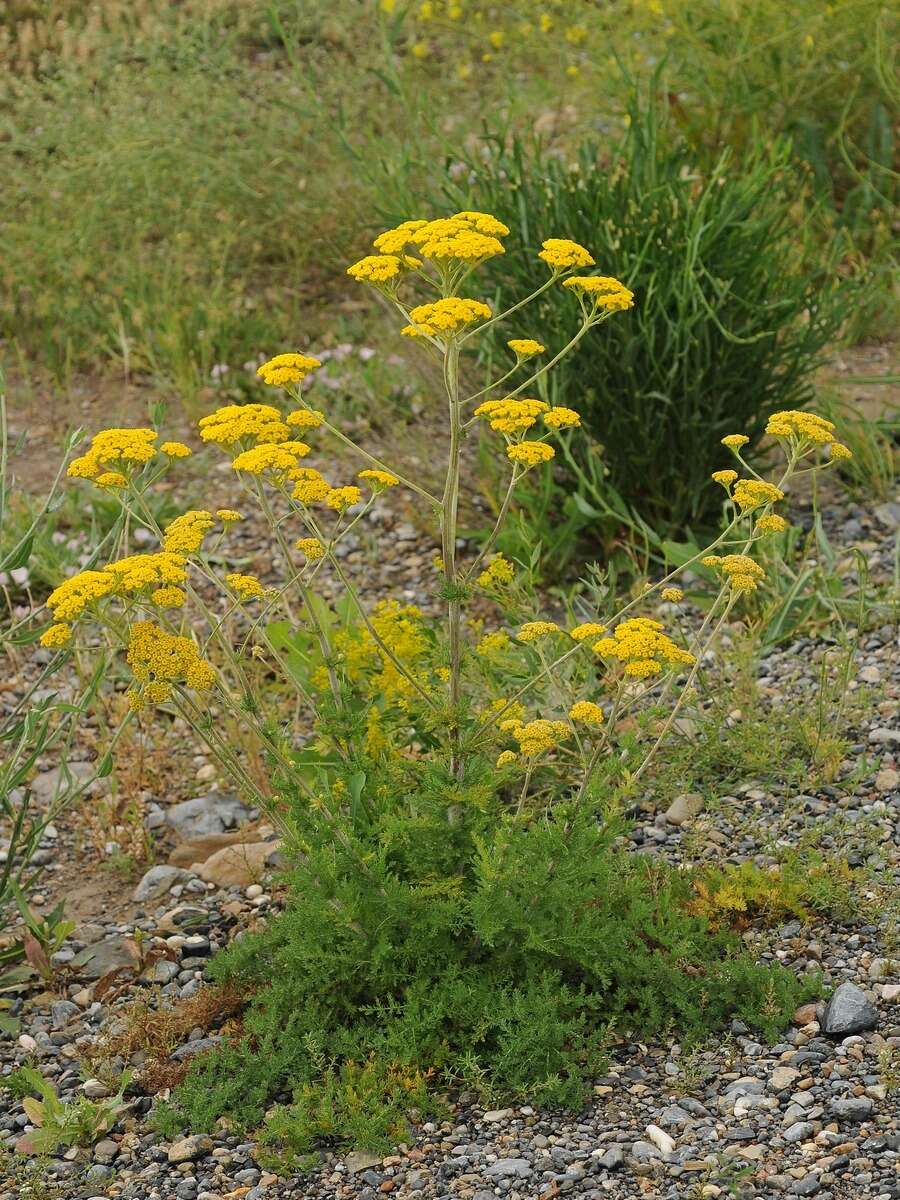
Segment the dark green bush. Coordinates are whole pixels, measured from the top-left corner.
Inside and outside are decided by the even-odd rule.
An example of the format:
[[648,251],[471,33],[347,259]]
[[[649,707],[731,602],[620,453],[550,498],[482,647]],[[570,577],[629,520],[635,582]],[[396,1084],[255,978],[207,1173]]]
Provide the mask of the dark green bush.
[[300,1153],[319,1140],[351,1140],[375,1147],[396,1139],[405,1108],[428,1108],[427,1095],[453,1085],[474,1087],[493,1097],[524,1097],[577,1106],[585,1096],[585,1082],[601,1067],[610,1027],[645,1035],[673,1025],[688,1039],[702,1037],[735,1015],[773,1035],[786,1020],[803,987],[787,971],[757,966],[734,937],[686,911],[693,894],[685,874],[613,846],[617,828],[600,823],[591,807],[555,806],[553,814],[527,823],[510,817],[492,765],[474,759],[462,783],[430,765],[408,764],[371,773],[360,789],[358,773],[323,795],[319,807],[295,806],[296,846],[290,906],[264,932],[241,940],[213,962],[213,975],[257,990],[247,1013],[243,1039],[196,1063],[162,1122],[206,1129],[222,1114],[252,1128],[275,1098],[286,1102],[265,1120],[269,1138]]
[[[483,156],[473,157],[466,184],[448,184],[431,208],[476,208],[494,213],[513,229],[515,242],[527,248],[493,264],[497,309],[540,286],[547,274],[535,251],[547,237],[570,237],[590,248],[599,272],[619,276],[636,294],[636,307],[597,338],[589,338],[555,370],[555,399],[580,411],[598,446],[574,453],[565,467],[568,477],[558,507],[567,516],[580,510],[604,538],[622,525],[620,497],[662,537],[715,520],[722,498],[708,475],[727,463],[719,438],[736,430],[749,433],[755,445],[772,410],[802,407],[812,396],[812,376],[846,312],[826,266],[810,266],[797,178],[789,169],[790,149],[785,141],[747,153],[739,166],[724,152],[706,171],[671,122],[661,124],[653,106],[635,105],[627,131],[618,145],[585,141],[570,158],[549,153],[539,144],[488,138]],[[546,292],[515,336],[535,336],[554,351],[567,341],[575,301],[554,288]]]

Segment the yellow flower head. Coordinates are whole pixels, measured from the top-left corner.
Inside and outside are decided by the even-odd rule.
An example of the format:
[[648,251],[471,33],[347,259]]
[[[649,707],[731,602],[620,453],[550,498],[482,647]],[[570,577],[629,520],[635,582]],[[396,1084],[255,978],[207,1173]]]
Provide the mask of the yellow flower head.
[[549,428],[558,429],[575,427],[581,425],[581,416],[574,410],[560,406],[555,406],[543,415],[543,421]]
[[225,582],[238,596],[241,601],[245,601],[261,597],[265,593],[262,585],[256,576],[237,573],[225,575]]
[[376,238],[373,244],[378,251],[383,254],[399,255],[410,242],[411,234],[429,223],[424,220],[408,220],[393,229],[385,231]]
[[570,631],[570,637],[579,642],[583,641],[590,637],[599,637],[607,632],[607,626],[596,622],[588,622],[579,625]]
[[200,549],[205,535],[216,523],[211,513],[205,510],[189,510],[169,523],[163,530],[163,549],[174,553],[187,554],[194,553]]
[[718,483],[728,491],[731,485],[738,477],[738,473],[730,469],[714,471],[711,476],[712,480]]
[[741,434],[734,434],[721,438],[721,444],[734,451],[738,450],[749,442],[749,436]]
[[766,433],[772,436],[783,438],[792,438],[798,441],[808,440],[823,445],[831,441],[835,427],[834,423],[814,413],[797,410],[786,410],[771,414],[766,426]]
[[496,766],[498,769],[502,769],[514,763],[518,757],[512,750],[504,750],[498,757],[496,761]]
[[342,513],[361,501],[361,490],[355,486],[346,486],[344,487],[330,489],[325,498],[326,504],[337,512]]
[[105,488],[122,488],[127,486],[127,479],[125,475],[120,472],[104,472],[96,476],[93,481],[97,486]]
[[183,443],[175,441],[168,441],[163,443],[160,447],[161,452],[172,458],[182,458],[190,456],[192,453],[191,449]]
[[324,546],[319,539],[312,537],[306,537],[298,540],[295,544],[295,548],[301,552],[308,560],[313,562],[321,560],[325,555],[326,551]]
[[850,449],[844,444],[837,442],[830,442],[830,457],[832,460],[851,459],[853,455]]
[[751,591],[756,589],[758,583],[765,578],[765,571],[757,562],[748,556],[740,554],[732,554],[724,556],[709,556],[702,560],[704,565],[714,567],[727,581],[734,591]]
[[598,705],[592,702],[586,701],[578,701],[569,709],[569,716],[571,720],[593,725],[598,725],[602,723],[604,719],[604,714],[602,708]]
[[229,447],[246,440],[251,440],[258,445],[279,443],[290,439],[290,431],[276,408],[264,404],[227,405],[201,418],[198,423],[202,440]]
[[184,556],[179,553],[164,550],[159,552],[133,555],[109,564],[103,568],[103,573],[112,577],[115,591],[119,594],[137,593],[161,585],[181,586],[185,583],[187,576]]
[[566,722],[539,719],[523,724],[519,721],[510,731],[513,737],[519,744],[521,752],[525,757],[536,757],[553,749],[559,744],[571,736],[571,730]]
[[754,527],[754,532],[762,535],[783,532],[788,528],[788,522],[781,515],[769,514],[759,518]]
[[516,635],[518,640],[527,643],[534,641],[554,633],[560,632],[560,628],[555,622],[543,621],[526,622],[520,629]]
[[512,339],[507,342],[508,347],[514,352],[519,359],[526,359],[540,354],[544,352],[546,348],[539,342],[533,339]]
[[358,281],[370,283],[374,286],[384,285],[400,277],[404,271],[415,269],[422,265],[419,259],[406,255],[400,256],[388,254],[380,254],[365,257],[348,268],[346,273]]
[[147,702],[158,703],[169,697],[172,683],[182,683],[191,688],[201,690],[211,687],[215,680],[215,674],[211,666],[200,658],[198,648],[190,638],[172,635],[149,621],[140,621],[133,624],[129,631],[127,660],[139,688],[128,694],[133,708],[142,708]]
[[[498,238],[509,234],[508,227],[491,215],[474,211],[464,211],[447,218],[440,218],[433,221],[406,223],[414,226],[401,235],[425,257],[437,260],[453,260],[475,264],[504,253],[504,248]],[[376,239],[376,247],[384,253],[386,248],[378,244],[381,239]],[[388,242],[395,244],[390,234],[397,231],[389,231]]]
[[239,511],[230,509],[220,509],[216,511],[216,516],[225,524],[238,522],[244,519],[243,515]]
[[475,647],[475,652],[481,656],[487,658],[494,657],[509,647],[510,643],[509,635],[503,630],[497,630],[484,636]]
[[[506,586],[512,582],[514,577],[514,566],[501,554],[497,554],[486,569],[478,577],[477,582],[479,586],[485,588]],[[439,569],[443,570],[443,562]]]
[[323,422],[325,418],[323,413],[319,410],[307,409],[298,409],[287,414],[285,421],[287,425],[295,428],[306,429],[318,428]]
[[362,479],[370,483],[373,489],[377,491],[398,485],[400,481],[396,476],[386,471],[375,469],[366,469],[358,473],[358,478]]
[[742,512],[747,512],[766,504],[770,504],[784,499],[784,492],[772,484],[765,481],[749,479],[740,479],[734,486],[732,497]]
[[517,399],[491,400],[484,402],[475,409],[474,415],[488,420],[492,429],[507,434],[523,432],[534,425],[538,416],[548,411],[550,406],[543,401],[526,398]]
[[57,623],[48,627],[42,634],[40,638],[41,647],[54,648],[60,647],[68,643],[71,638],[72,631],[70,625],[66,623]]
[[[154,457],[156,449],[154,444],[158,436],[155,430],[148,428],[111,428],[97,433],[92,439],[90,446],[84,455],[72,461],[67,471],[69,477],[97,480],[99,476],[121,474],[121,469],[135,465],[142,465]],[[104,467],[113,466],[119,470],[104,472]],[[122,486],[122,484],[106,482],[103,486]]]
[[106,571],[89,570],[78,574],[60,584],[50,595],[47,600],[47,606],[58,622],[68,622],[79,616],[95,601],[101,599],[111,593],[115,589],[116,579]]
[[177,608],[183,607],[186,599],[186,593],[180,588],[172,586],[166,586],[155,589],[151,594],[151,601],[160,607]]
[[321,366],[321,362],[316,358],[298,353],[285,353],[276,356],[263,364],[257,369],[257,373],[267,385],[283,387],[291,383],[299,383],[312,371]]
[[602,656],[618,659],[625,666],[625,674],[639,678],[658,673],[664,665],[691,664],[695,661],[692,655],[679,647],[663,631],[660,623],[648,618],[638,617],[621,622],[616,628],[612,637],[603,639],[593,646],[594,651]]
[[513,445],[508,446],[506,453],[508,458],[512,461],[524,465],[528,469],[542,463],[550,461],[555,455],[554,449],[545,443],[536,441],[524,441]]
[[297,441],[289,441],[278,444],[259,445],[244,451],[233,460],[232,465],[235,470],[258,476],[271,472],[276,476],[283,475],[296,467],[299,459],[309,454],[310,448],[307,444]]
[[665,587],[661,593],[661,598],[665,601],[677,603],[683,599],[684,593],[682,589],[678,587]]
[[491,309],[481,301],[456,297],[448,297],[431,303],[418,306],[410,311],[412,323],[400,331],[406,336],[414,336],[450,337],[465,326],[491,318]]
[[544,241],[538,257],[554,269],[565,269],[595,265],[595,260],[587,249],[575,242],[567,239],[550,238]]

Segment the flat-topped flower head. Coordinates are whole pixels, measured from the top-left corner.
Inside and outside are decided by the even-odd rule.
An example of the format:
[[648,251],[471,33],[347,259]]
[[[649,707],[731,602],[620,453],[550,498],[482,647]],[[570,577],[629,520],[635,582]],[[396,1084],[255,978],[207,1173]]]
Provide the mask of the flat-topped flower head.
[[299,551],[311,562],[320,561],[325,555],[326,551],[325,547],[319,539],[314,537],[299,538],[295,544],[295,548]]
[[732,493],[732,498],[742,512],[747,512],[763,505],[774,503],[784,499],[784,492],[774,485],[766,481],[750,479],[740,479],[734,486]]
[[218,509],[215,515],[225,524],[234,523],[244,520],[243,514],[236,510],[230,509]]
[[410,311],[411,324],[400,330],[404,335],[414,337],[419,336],[450,337],[467,326],[491,318],[491,309],[481,301],[456,297],[447,297],[434,302],[417,306]]
[[488,659],[495,658],[510,647],[510,639],[505,630],[496,630],[484,636],[475,647],[475,653],[484,658]]
[[408,255],[379,254],[367,256],[348,267],[346,273],[358,281],[369,283],[375,286],[383,285],[399,278],[404,272],[422,266],[420,261]]
[[604,720],[604,714],[602,708],[595,703],[588,701],[578,701],[569,709],[569,716],[571,720],[591,725],[600,725]]
[[548,411],[550,406],[543,401],[528,398],[492,400],[484,402],[475,409],[475,416],[488,420],[492,429],[507,434],[522,432],[532,427],[540,414]]
[[599,637],[607,632],[607,627],[601,623],[595,622],[587,622],[579,625],[569,631],[569,636],[574,640],[580,642],[592,637]]
[[232,465],[235,470],[258,476],[271,472],[276,477],[285,474],[295,468],[299,459],[309,454],[310,448],[306,443],[295,441],[288,441],[278,444],[260,445],[244,451],[234,459]]
[[259,445],[279,443],[290,439],[290,430],[277,409],[269,405],[256,403],[243,405],[226,405],[201,418],[198,423],[201,439],[229,448],[240,442],[251,441]]
[[522,754],[526,757],[536,757],[553,749],[572,735],[572,730],[566,722],[537,719],[527,723],[515,722],[508,731],[518,743]]
[[396,227],[381,234],[374,240],[373,247],[383,254],[400,255],[409,243],[412,234],[429,223],[424,220],[407,220]]
[[834,423],[814,413],[798,410],[786,410],[772,413],[764,431],[771,436],[785,438],[792,438],[799,441],[806,440],[819,444],[824,444],[832,441],[835,428]]
[[765,535],[783,532],[788,528],[788,523],[786,519],[779,515],[775,514],[769,514],[761,517],[757,520],[754,528],[754,532],[761,535]]
[[445,221],[430,222],[428,226],[414,234],[412,240],[418,251],[425,258],[436,260],[450,259],[471,263],[477,263],[506,252],[498,238],[480,233],[463,222],[450,219]]
[[190,638],[171,634],[149,621],[139,621],[130,626],[127,659],[137,686],[128,692],[132,709],[141,709],[149,703],[161,703],[170,696],[174,684],[183,684],[191,689],[202,690],[210,688],[215,681],[215,672],[210,665],[201,659],[198,648]]
[[759,582],[765,578],[765,572],[762,566],[747,555],[739,554],[731,554],[726,556],[710,555],[702,560],[703,565],[712,567],[723,576],[734,591],[750,591],[755,590]]
[[123,473],[116,471],[105,471],[95,477],[93,481],[98,487],[110,489],[118,489],[127,487],[128,480]]
[[712,472],[711,479],[719,484],[729,491],[731,486],[738,478],[738,473],[732,469],[726,469]]
[[670,586],[661,590],[661,598],[665,601],[672,603],[678,603],[683,599],[684,593],[682,589],[678,587]]
[[240,573],[233,573],[225,575],[225,582],[231,590],[235,592],[239,600],[243,602],[261,597],[264,593],[264,589],[258,578],[254,576]]
[[748,435],[739,434],[726,435],[721,440],[721,444],[736,452],[750,441]]
[[[68,477],[90,479],[105,487],[124,486],[108,478],[110,476],[123,475],[125,469],[135,466],[141,466],[152,459],[156,453],[155,443],[158,436],[153,428],[111,428],[99,432],[92,438],[91,443],[85,454],[73,460],[67,470]],[[100,476],[108,477],[101,483]],[[117,470],[104,470],[112,466]]]
[[551,429],[562,429],[580,426],[581,422],[580,414],[569,408],[561,406],[555,406],[543,415],[543,422]]
[[285,423],[293,428],[304,429],[318,428],[325,420],[325,414],[319,410],[309,409],[300,409],[289,412],[285,418]]
[[398,485],[400,481],[397,477],[389,472],[377,469],[366,469],[359,472],[357,477],[369,483],[375,491],[381,490]]
[[180,608],[184,606],[186,599],[186,594],[183,589],[172,586],[166,586],[155,589],[151,594],[151,599],[154,604],[160,607],[167,608]]
[[574,276],[564,281],[563,286],[591,301],[595,309],[604,309],[608,312],[629,310],[634,304],[634,293],[614,277],[592,276]]
[[194,553],[200,549],[206,533],[215,526],[215,520],[211,512],[204,510],[189,510],[172,521],[163,529],[163,546],[166,551],[183,554]]
[[531,440],[520,442],[507,447],[506,453],[508,458],[515,463],[524,466],[526,470],[543,463],[549,462],[555,455],[554,449],[546,443]]
[[182,586],[187,578],[186,560],[182,554],[165,550],[159,552],[131,555],[111,563],[103,568],[103,573],[111,576],[114,581],[114,590],[119,594],[140,593],[146,589],[164,585]]
[[507,342],[507,346],[513,351],[520,360],[524,360],[535,356],[545,352],[546,347],[535,339],[529,339],[512,339]]
[[311,372],[321,366],[321,362],[313,357],[294,352],[289,352],[278,355],[264,363],[257,369],[257,373],[267,385],[282,387],[292,383],[299,383]]
[[516,636],[518,640],[526,643],[531,642],[555,633],[561,632],[559,627],[555,622],[543,621],[526,622],[519,630]]
[[176,441],[168,441],[161,444],[160,451],[171,458],[182,458],[190,456],[193,452],[186,444]]
[[595,264],[595,260],[587,249],[576,242],[566,239],[551,238],[543,241],[538,257],[555,270],[559,270],[591,266]]
[[603,639],[593,645],[593,650],[603,657],[616,659],[623,664],[625,675],[637,678],[645,678],[661,672],[665,666],[694,664],[695,659],[691,654],[678,646],[663,631],[663,626],[658,622],[649,618],[638,617],[621,622],[615,629],[612,637]]
[[291,476],[294,481],[294,487],[291,495],[293,499],[304,505],[309,505],[319,503],[325,500],[333,489],[329,483],[314,469],[308,468],[293,472]]
[[337,512],[341,514],[354,505],[360,502],[362,494],[359,488],[353,485],[330,489],[325,498],[325,503]]
[[851,450],[844,444],[837,442],[831,442],[829,446],[829,452],[831,460],[843,460],[852,459],[853,455]]
[[90,605],[108,595],[115,589],[116,581],[108,572],[89,570],[80,573],[66,580],[53,590],[46,601],[46,605],[58,622],[69,622],[80,616]]
[[72,633],[71,626],[66,623],[57,623],[48,627],[42,634],[39,640],[40,645],[46,648],[58,648],[63,646],[71,640]]

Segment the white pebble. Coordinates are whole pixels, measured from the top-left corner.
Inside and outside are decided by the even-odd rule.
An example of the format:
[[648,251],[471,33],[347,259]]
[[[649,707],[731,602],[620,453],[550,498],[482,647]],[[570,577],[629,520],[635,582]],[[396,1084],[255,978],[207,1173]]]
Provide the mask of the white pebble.
[[263,895],[264,890],[262,886],[258,884],[251,884],[245,890],[245,896],[249,899],[253,900]]
[[652,1143],[664,1154],[669,1154],[673,1153],[676,1147],[675,1141],[666,1132],[656,1125],[651,1124],[646,1127],[645,1132]]

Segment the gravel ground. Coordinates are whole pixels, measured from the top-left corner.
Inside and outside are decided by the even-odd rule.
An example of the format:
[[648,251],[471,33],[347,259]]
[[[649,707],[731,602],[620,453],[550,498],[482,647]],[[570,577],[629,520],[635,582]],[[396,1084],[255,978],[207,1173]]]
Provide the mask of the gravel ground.
[[[486,1112],[469,1094],[458,1095],[448,1121],[412,1126],[410,1141],[386,1157],[360,1153],[326,1155],[317,1173],[281,1179],[256,1162],[254,1145],[228,1133],[165,1142],[145,1122],[152,1100],[140,1090],[140,1059],[125,1115],[91,1151],[75,1151],[40,1166],[48,1197],[138,1200],[274,1200],[309,1197],[373,1200],[382,1195],[460,1200],[532,1200],[559,1196],[628,1198],[816,1196],[821,1200],[900,1199],[900,817],[900,666],[896,627],[889,623],[862,636],[852,689],[864,689],[865,704],[850,704],[852,745],[834,783],[804,791],[743,780],[706,812],[638,812],[631,838],[637,852],[698,859],[769,862],[773,845],[791,846],[819,825],[822,851],[838,851],[872,880],[871,891],[851,918],[750,930],[744,935],[763,961],[775,959],[799,972],[822,970],[830,1002],[800,1009],[779,1044],[763,1046],[738,1022],[703,1048],[686,1053],[674,1040],[615,1045],[606,1077],[593,1080],[593,1101],[578,1115],[523,1106]],[[103,1095],[103,1083],[84,1079],[83,1056],[119,1026],[121,1011],[139,991],[165,1005],[202,989],[205,966],[219,948],[278,908],[280,894],[267,872],[278,863],[277,839],[262,817],[215,785],[215,771],[178,724],[167,735],[166,756],[190,766],[177,790],[142,796],[142,821],[158,840],[160,864],[127,886],[84,849],[84,828],[72,812],[51,829],[42,847],[44,907],[65,894],[79,927],[55,957],[60,987],[23,997],[21,1034],[1,1042],[0,1070],[33,1061],[66,1098]],[[346,562],[370,597],[388,592],[422,604],[434,546],[410,522],[389,512],[347,549]],[[852,545],[866,556],[874,586],[892,578],[900,503],[869,510],[838,502],[824,513],[827,530],[843,552],[842,573],[853,571]],[[787,706],[816,688],[825,643],[805,636],[763,658],[758,683],[768,703]],[[13,1149],[29,1125],[22,1107],[5,1092],[0,1100],[0,1148]],[[124,982],[135,964],[135,929],[155,951],[142,962],[139,982],[95,996],[97,981],[118,965]],[[18,1169],[0,1164],[0,1200],[29,1196]],[[210,1031],[197,1027],[173,1053],[176,1062],[210,1046]],[[32,786],[40,803],[52,794],[54,763],[46,761]],[[23,663],[22,678],[5,681],[0,706],[10,703],[34,664]],[[388,542],[401,550],[389,559],[379,548]],[[254,534],[241,529],[250,554]]]

